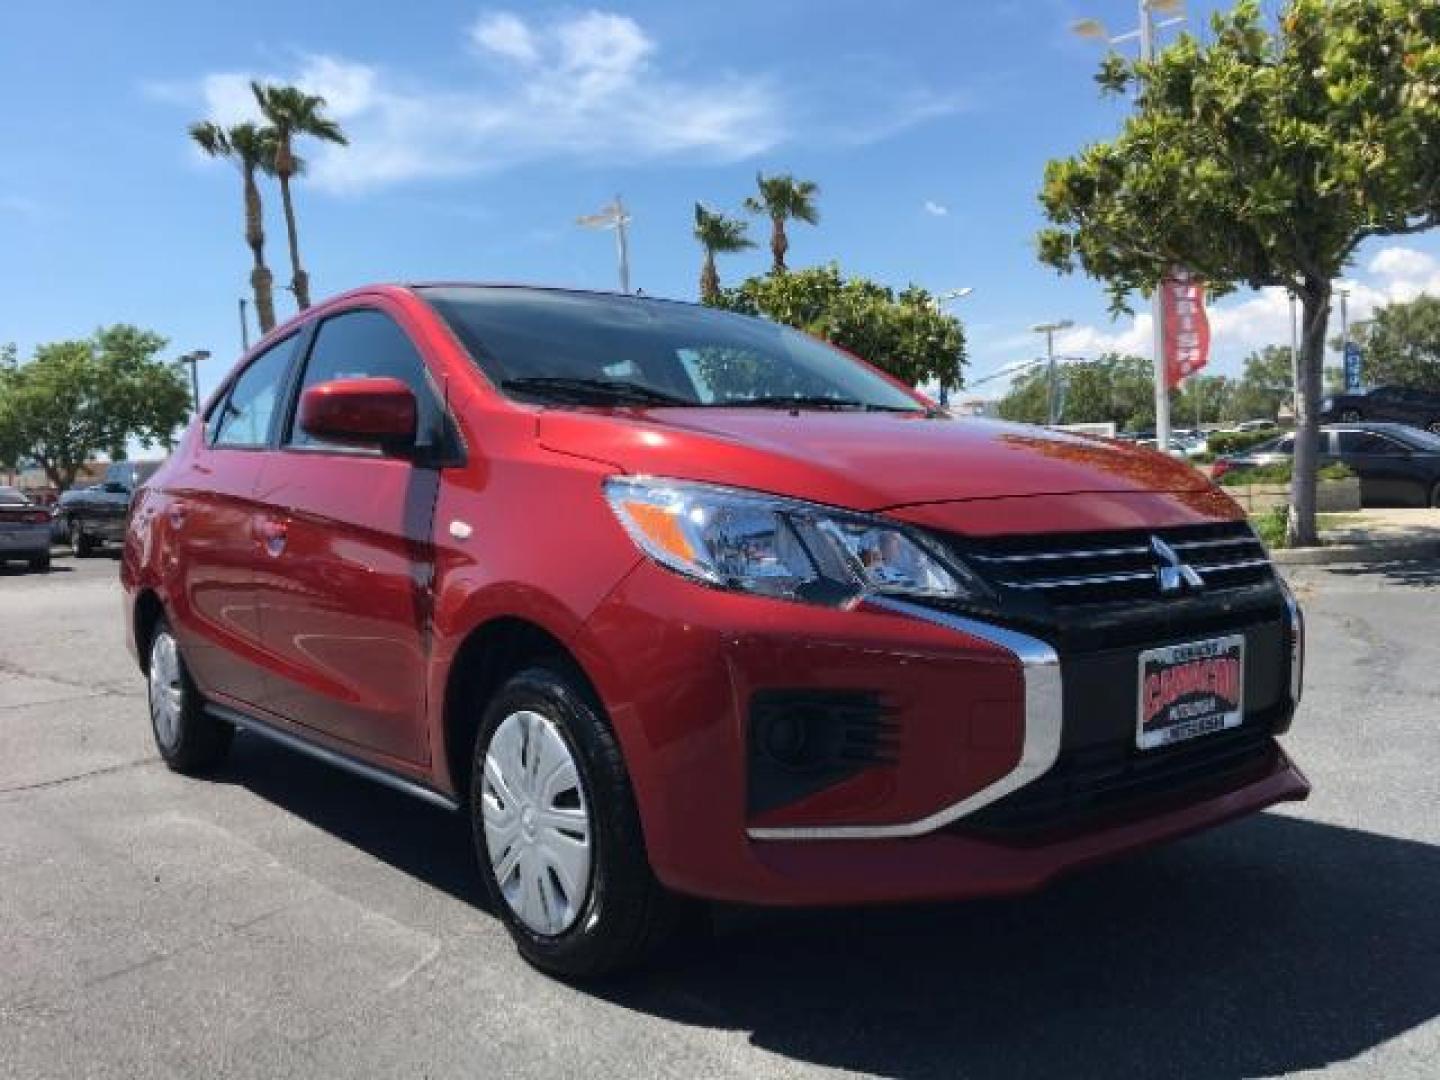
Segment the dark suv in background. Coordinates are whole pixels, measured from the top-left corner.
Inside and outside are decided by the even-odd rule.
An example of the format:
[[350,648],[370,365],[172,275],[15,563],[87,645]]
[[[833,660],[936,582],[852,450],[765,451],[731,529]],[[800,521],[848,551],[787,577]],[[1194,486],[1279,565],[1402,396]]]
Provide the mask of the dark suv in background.
[[100,484],[66,492],[61,496],[56,509],[57,522],[77,556],[87,556],[104,542],[119,542],[124,540],[126,519],[135,491],[164,464],[158,461],[138,462],[125,461],[109,464]]
[[1389,421],[1426,429],[1440,436],[1440,393],[1424,390],[1390,386],[1382,386],[1363,391],[1335,395],[1324,399],[1321,408],[1321,419],[1325,421],[1355,422],[1362,420]]

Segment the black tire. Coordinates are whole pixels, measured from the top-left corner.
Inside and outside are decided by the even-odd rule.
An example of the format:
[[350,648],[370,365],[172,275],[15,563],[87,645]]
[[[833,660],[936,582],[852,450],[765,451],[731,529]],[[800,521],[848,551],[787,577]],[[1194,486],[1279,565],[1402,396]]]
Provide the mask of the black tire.
[[1429,500],[1428,504],[1431,508],[1440,509],[1440,481],[1437,481],[1432,487],[1430,491]]
[[1426,430],[1435,435],[1440,435],[1440,419],[1430,421],[1426,426]]
[[[475,851],[488,896],[525,959],[543,972],[569,979],[597,978],[634,966],[651,957],[673,934],[687,905],[660,885],[649,864],[633,793],[618,743],[600,708],[579,678],[558,665],[528,668],[509,679],[487,705],[478,730],[473,757],[469,809]],[[589,858],[588,890],[571,925],[550,936],[529,927],[511,907],[492,866],[484,819],[486,754],[501,723],[519,713],[537,713],[559,733],[579,774],[581,808],[588,814]]]
[[1352,423],[1360,421],[1362,418],[1360,411],[1353,409],[1344,409],[1340,414],[1340,421]]
[[31,558],[28,563],[29,569],[34,572],[47,573],[51,570],[51,555],[47,550],[44,554]]
[[[189,673],[167,621],[161,618],[151,634],[147,656],[147,692],[153,737],[160,755],[170,769],[183,774],[200,774],[212,769],[225,760],[233,740],[234,730],[232,725],[205,712],[203,700]],[[175,708],[173,726],[162,714],[167,707]],[[173,649],[173,670],[161,653],[167,649]],[[174,677],[166,678],[167,671]]]
[[95,541],[85,533],[79,521],[73,520],[69,523],[68,532],[70,545],[76,558],[84,558],[90,556],[95,548]]

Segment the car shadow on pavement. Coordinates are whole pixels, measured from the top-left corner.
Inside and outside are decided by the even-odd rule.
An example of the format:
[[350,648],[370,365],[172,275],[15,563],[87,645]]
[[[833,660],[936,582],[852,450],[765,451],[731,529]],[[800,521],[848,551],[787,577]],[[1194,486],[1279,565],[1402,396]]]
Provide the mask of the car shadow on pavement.
[[[1440,847],[1269,813],[1121,862],[1085,871],[1028,897],[957,904],[815,911],[721,910],[716,941],[696,944],[645,972],[582,989],[622,1007],[687,1025],[746,1033],[752,1044],[795,1061],[894,1077],[1195,1077],[1219,1080],[1313,1069],[1355,1056],[1440,1015]],[[243,736],[220,781],[236,783],[400,870],[468,902],[484,905],[463,819]]]
[[1356,578],[1371,577],[1382,577],[1392,583],[1420,587],[1440,587],[1440,560],[1411,560],[1383,562],[1371,564],[1341,564],[1328,567],[1328,572],[1338,577]]

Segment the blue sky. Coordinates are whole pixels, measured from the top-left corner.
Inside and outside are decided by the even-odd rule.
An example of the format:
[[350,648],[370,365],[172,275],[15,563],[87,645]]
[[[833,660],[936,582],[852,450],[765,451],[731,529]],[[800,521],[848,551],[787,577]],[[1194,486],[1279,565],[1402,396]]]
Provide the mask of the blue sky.
[[[248,292],[238,176],[228,166],[202,160],[187,143],[186,123],[208,115],[231,121],[247,108],[247,77],[288,78],[325,95],[353,138],[349,151],[312,150],[312,175],[297,188],[302,249],[317,297],[378,279],[468,278],[614,287],[612,238],[576,228],[573,220],[622,192],[633,213],[633,279],[650,294],[693,298],[700,256],[688,233],[694,200],[733,211],[752,187],[756,170],[789,171],[820,182],[821,225],[793,229],[792,266],[827,261],[898,286],[913,280],[937,291],[970,284],[976,291],[956,308],[970,332],[972,379],[1037,352],[1031,323],[1068,316],[1079,325],[1059,346],[1080,355],[1115,346],[1148,351],[1148,321],[1111,323],[1099,286],[1080,278],[1061,278],[1035,261],[1036,193],[1045,161],[1114,131],[1124,106],[1101,99],[1091,79],[1100,50],[1067,30],[1079,16],[1101,16],[1117,33],[1134,25],[1135,5],[1127,0],[1023,0],[922,2],[728,0],[724,3],[480,4],[432,0],[408,5],[266,0],[229,4],[7,4],[0,16],[0,85],[10,106],[0,121],[0,340],[32,346],[126,320],[169,335],[175,352],[209,348],[201,386],[209,388],[239,353],[237,299]],[[1354,271],[1356,318],[1381,301],[1440,289],[1440,244],[1428,236],[1364,248]],[[1216,306],[1213,371],[1234,371],[1248,348],[1289,337],[1283,296],[1241,293]],[[267,188],[268,257],[279,284],[289,278],[277,195]],[[727,282],[765,269],[764,226],[755,225],[762,249],[721,261]],[[1191,4],[1192,26],[1213,5]]]

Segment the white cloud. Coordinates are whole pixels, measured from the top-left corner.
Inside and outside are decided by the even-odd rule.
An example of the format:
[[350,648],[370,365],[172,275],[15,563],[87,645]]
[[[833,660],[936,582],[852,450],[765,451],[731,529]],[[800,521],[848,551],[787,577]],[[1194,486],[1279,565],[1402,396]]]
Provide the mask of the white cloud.
[[783,89],[767,75],[735,72],[710,64],[682,71],[637,21],[629,16],[598,10],[571,11],[547,17],[496,9],[482,14],[467,27],[466,43],[477,63],[456,83],[438,87],[425,78],[334,54],[302,54],[290,70],[213,72],[191,83],[153,82],[142,87],[151,98],[203,109],[214,119],[230,123],[255,116],[248,82],[253,78],[290,81],[324,97],[351,139],[349,148],[307,145],[311,182],[323,189],[346,194],[407,181],[471,174],[553,159],[628,163],[667,158],[728,162],[758,156],[798,134],[813,141],[875,141],[959,107],[913,89],[886,88],[869,94],[842,122],[829,126],[819,117],[833,118],[837,103],[820,90]]
[[949,215],[949,207],[933,200],[926,199],[923,204],[923,209],[927,214],[937,217],[944,217]]
[[[1270,344],[1288,345],[1291,339],[1290,301],[1284,289],[1275,288],[1229,295],[1210,304],[1208,311],[1212,340],[1210,374],[1238,375],[1245,355]],[[1422,294],[1440,296],[1440,259],[1413,248],[1396,245],[1381,248],[1364,263],[1364,272],[1347,278],[1348,312],[1351,323],[1371,318],[1376,308],[1392,303],[1409,301]],[[1056,352],[1066,356],[1094,357],[1112,351],[1150,357],[1153,349],[1153,321],[1148,304],[1141,301],[1135,317],[1112,322],[1080,325],[1056,336]],[[1001,362],[1020,356],[1033,357],[1043,352],[1043,339],[1031,332],[1019,332],[990,341],[988,350],[997,362],[979,374],[998,370]],[[1338,336],[1340,329],[1339,295],[1332,301],[1331,322],[1328,337]],[[1003,394],[1005,383],[997,382],[984,387],[995,394]]]
[[498,12],[481,16],[472,26],[470,32],[472,41],[478,48],[521,63],[532,63],[538,58],[539,52],[528,26],[520,17],[508,12]]

